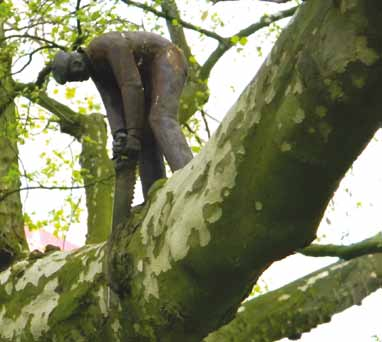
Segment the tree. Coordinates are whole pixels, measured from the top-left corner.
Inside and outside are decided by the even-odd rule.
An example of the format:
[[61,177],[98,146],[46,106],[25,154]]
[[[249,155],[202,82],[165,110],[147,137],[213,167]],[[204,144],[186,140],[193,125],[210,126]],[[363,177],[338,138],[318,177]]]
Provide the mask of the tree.
[[[247,340],[270,341],[286,336],[293,338],[330,318],[333,314],[359,302],[363,297],[380,287],[382,274],[380,254],[360,256],[364,254],[380,252],[381,235],[343,250],[332,246],[314,246],[301,250],[312,242],[322,215],[339,181],[379,127],[381,102],[379,94],[382,65],[381,26],[382,4],[376,0],[310,1],[300,7],[291,24],[284,30],[263,66],[241,95],[211,139],[191,163],[167,180],[154,184],[146,204],[135,208],[126,224],[113,231],[107,243],[103,241],[110,231],[112,168],[106,157],[104,125],[99,115],[82,115],[48,96],[44,85],[16,82],[12,74],[12,57],[17,56],[20,47],[13,39],[21,36],[15,30],[25,24],[30,29],[46,23],[68,25],[76,18],[76,30],[52,30],[52,37],[24,34],[22,39],[32,39],[43,45],[28,52],[30,56],[47,47],[67,47],[68,43],[78,44],[104,28],[101,13],[95,12],[92,24],[85,19],[89,5],[77,1],[74,12],[68,12],[68,2],[29,2],[27,11],[34,15],[26,24],[8,2],[1,1],[1,97],[2,143],[11,148],[1,158],[2,172],[1,204],[5,219],[1,227],[0,320],[2,324],[0,338],[5,341],[119,341],[201,341]],[[24,96],[52,112],[63,131],[72,135],[82,143],[83,185],[87,191],[88,210],[101,215],[102,221],[89,222],[89,240],[86,246],[74,252],[50,251],[25,255],[25,239],[22,234],[22,221],[16,139],[23,127],[18,127],[14,101],[17,96]],[[297,251],[318,255],[337,255],[345,259],[274,292],[269,293],[242,304],[260,275],[274,262]],[[151,9],[167,16],[174,41],[185,39],[175,2],[164,0]],[[229,38],[232,46],[246,36],[239,34]],[[52,13],[53,9],[69,13],[59,18]],[[120,18],[107,12],[118,28]],[[330,296],[329,288],[338,288],[338,296]],[[182,105],[189,104],[186,96]]]

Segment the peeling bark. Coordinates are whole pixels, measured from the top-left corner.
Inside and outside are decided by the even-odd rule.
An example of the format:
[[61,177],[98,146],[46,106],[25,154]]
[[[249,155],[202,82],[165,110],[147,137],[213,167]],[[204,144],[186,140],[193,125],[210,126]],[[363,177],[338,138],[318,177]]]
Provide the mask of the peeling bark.
[[[315,236],[316,229],[328,202],[342,177],[373,135],[379,125],[382,102],[380,96],[382,64],[382,3],[377,0],[344,0],[336,3],[331,0],[307,1],[299,10],[291,24],[283,33],[255,79],[250,83],[202,152],[183,169],[176,172],[169,180],[156,183],[145,206],[135,209],[126,226],[113,232],[106,256],[103,245],[90,246],[72,254],[55,253],[34,262],[27,260],[0,274],[0,318],[6,321],[6,330],[0,331],[1,337],[16,341],[43,341],[54,336],[57,341],[105,340],[158,341],[198,341],[231,320],[261,273],[272,263],[309,244]],[[106,273],[115,294],[110,297],[110,310],[105,314]],[[301,286],[307,290],[324,276],[319,276]],[[31,315],[31,303],[38,308],[36,317]],[[111,332],[114,325],[119,327],[117,336]],[[108,269],[101,269],[106,257]],[[114,313],[118,318],[107,318]]]
[[205,342],[236,341],[257,341],[266,342],[275,341],[285,337],[292,339],[299,339],[302,333],[309,331],[320,324],[329,322],[333,315],[355,305],[361,305],[362,300],[367,296],[382,287],[382,254],[377,254],[360,257],[349,261],[341,261],[321,269],[281,288],[255,298],[242,304],[234,320],[217,331],[209,335]]
[[[293,21],[283,33],[258,75],[248,86],[203,151],[183,169],[179,171],[151,196],[146,211],[140,213],[142,223],[116,235],[111,272],[133,320],[129,321],[131,338],[139,338],[196,341],[230,320],[260,274],[273,262],[307,245],[314,239],[316,230],[328,202],[344,174],[372,137],[380,122],[380,84],[382,40],[381,24],[377,17],[382,14],[382,6],[379,2],[343,1],[340,7],[328,0],[308,2],[300,8]],[[123,265],[127,261],[130,265],[127,272],[122,273]],[[140,329],[134,331],[133,326],[138,320]]]
[[14,264],[6,271],[0,273],[0,320],[1,324],[0,341],[57,341],[61,342],[88,341],[123,341],[121,313],[120,304],[114,299],[112,311],[110,304],[109,292],[104,275],[103,265],[105,244],[84,247],[74,252],[56,252],[46,255],[41,258],[24,260]]

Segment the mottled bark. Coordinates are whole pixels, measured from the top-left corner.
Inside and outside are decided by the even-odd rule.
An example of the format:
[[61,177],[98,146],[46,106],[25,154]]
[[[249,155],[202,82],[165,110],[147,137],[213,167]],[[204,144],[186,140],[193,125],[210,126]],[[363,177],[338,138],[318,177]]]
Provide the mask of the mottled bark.
[[[116,234],[111,268],[113,287],[118,288],[132,319],[127,319],[130,337],[154,340],[159,337],[173,341],[196,341],[230,320],[260,274],[273,262],[307,245],[314,239],[316,230],[328,202],[344,174],[371,138],[378,127],[381,116],[380,85],[382,41],[382,24],[379,18],[382,13],[382,4],[377,1],[342,1],[339,5],[329,0],[308,2],[300,8],[295,18],[281,36],[272,52],[256,77],[245,90],[206,147],[194,160],[153,193],[140,222],[131,223],[136,230],[131,236],[125,236],[127,229]],[[130,263],[127,273],[125,262]]]
[[[7,268],[11,262],[22,256],[23,252],[27,252],[27,246],[25,237],[20,192],[16,192],[0,201],[0,270]],[[17,142],[16,124],[16,113],[14,103],[9,103],[0,115],[0,196],[5,193],[20,188],[20,178]]]
[[234,342],[251,341],[266,342],[275,341],[285,337],[293,339],[300,338],[301,334],[309,331],[320,324],[329,322],[333,315],[355,305],[361,305],[362,299],[382,287],[382,253],[361,257],[348,261],[341,261],[321,269],[281,288],[255,298],[242,304],[234,320],[217,331],[209,335],[205,342],[218,342],[229,341]]
[[[15,92],[14,85],[10,76],[12,59],[12,47],[8,46],[1,38],[4,36],[3,31],[3,18],[0,17],[0,121],[0,197],[6,193],[20,187],[20,175],[18,161],[17,133],[16,110],[14,102]],[[5,269],[11,262],[20,257],[27,248],[24,231],[24,225],[21,206],[20,193],[15,193],[0,200],[0,270]]]
[[[68,255],[58,253],[35,262],[34,266],[28,261],[2,273],[0,279],[0,319],[6,322],[6,330],[0,330],[0,336],[17,342],[22,334],[25,341],[43,341],[55,336],[57,341],[105,340],[116,341],[120,338],[133,341],[198,341],[231,320],[261,273],[273,262],[309,244],[312,240],[327,204],[343,175],[371,138],[379,125],[382,103],[380,94],[382,65],[382,3],[378,0],[306,1],[279,40],[255,79],[250,83],[202,152],[183,169],[178,171],[166,182],[156,183],[150,193],[146,206],[135,210],[126,226],[113,232],[108,255],[103,254],[103,246],[98,246]],[[116,293],[109,298],[111,311],[104,310],[105,277],[102,262],[108,257],[107,274]],[[118,318],[108,319],[113,312]],[[96,298],[92,290],[101,294]],[[103,318],[107,328],[102,328]],[[98,276],[102,285],[95,280]]]
[[86,247],[74,252],[55,252],[39,258],[20,261],[4,272],[0,273],[0,340],[24,342],[39,341],[74,342],[103,341],[124,341],[122,332],[121,307],[116,299],[111,301],[103,272],[104,244]]

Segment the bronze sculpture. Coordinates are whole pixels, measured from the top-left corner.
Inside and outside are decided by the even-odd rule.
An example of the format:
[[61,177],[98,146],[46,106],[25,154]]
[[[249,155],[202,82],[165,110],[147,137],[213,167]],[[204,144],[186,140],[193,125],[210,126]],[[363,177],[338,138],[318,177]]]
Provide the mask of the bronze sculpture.
[[184,167],[193,157],[177,121],[177,115],[180,97],[187,74],[187,62],[181,50],[169,41],[158,35],[147,32],[110,32],[102,35],[92,40],[86,49],[81,49],[76,52],[68,53],[61,51],[57,53],[52,65],[53,76],[60,85],[72,81],[83,81],[92,78],[101,96],[106,109],[108,119],[113,136],[113,154],[117,164],[125,158],[139,158],[139,165],[143,191],[145,198],[150,187],[155,180],[165,177],[165,170],[163,162],[162,153],[173,171]]

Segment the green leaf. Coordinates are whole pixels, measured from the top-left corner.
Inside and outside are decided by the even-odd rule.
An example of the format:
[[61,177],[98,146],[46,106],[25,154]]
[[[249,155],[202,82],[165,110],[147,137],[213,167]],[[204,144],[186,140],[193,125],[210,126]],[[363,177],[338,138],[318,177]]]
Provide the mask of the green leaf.
[[240,45],[244,46],[245,45],[246,45],[248,41],[247,37],[241,37],[239,41]]
[[67,99],[71,99],[75,97],[76,89],[76,88],[67,87],[66,89],[65,96]]
[[197,62],[196,58],[192,55],[189,57],[189,62],[192,64],[196,64]]
[[240,37],[235,35],[236,36],[232,36],[230,40],[232,42],[230,43],[236,44],[240,41]]

